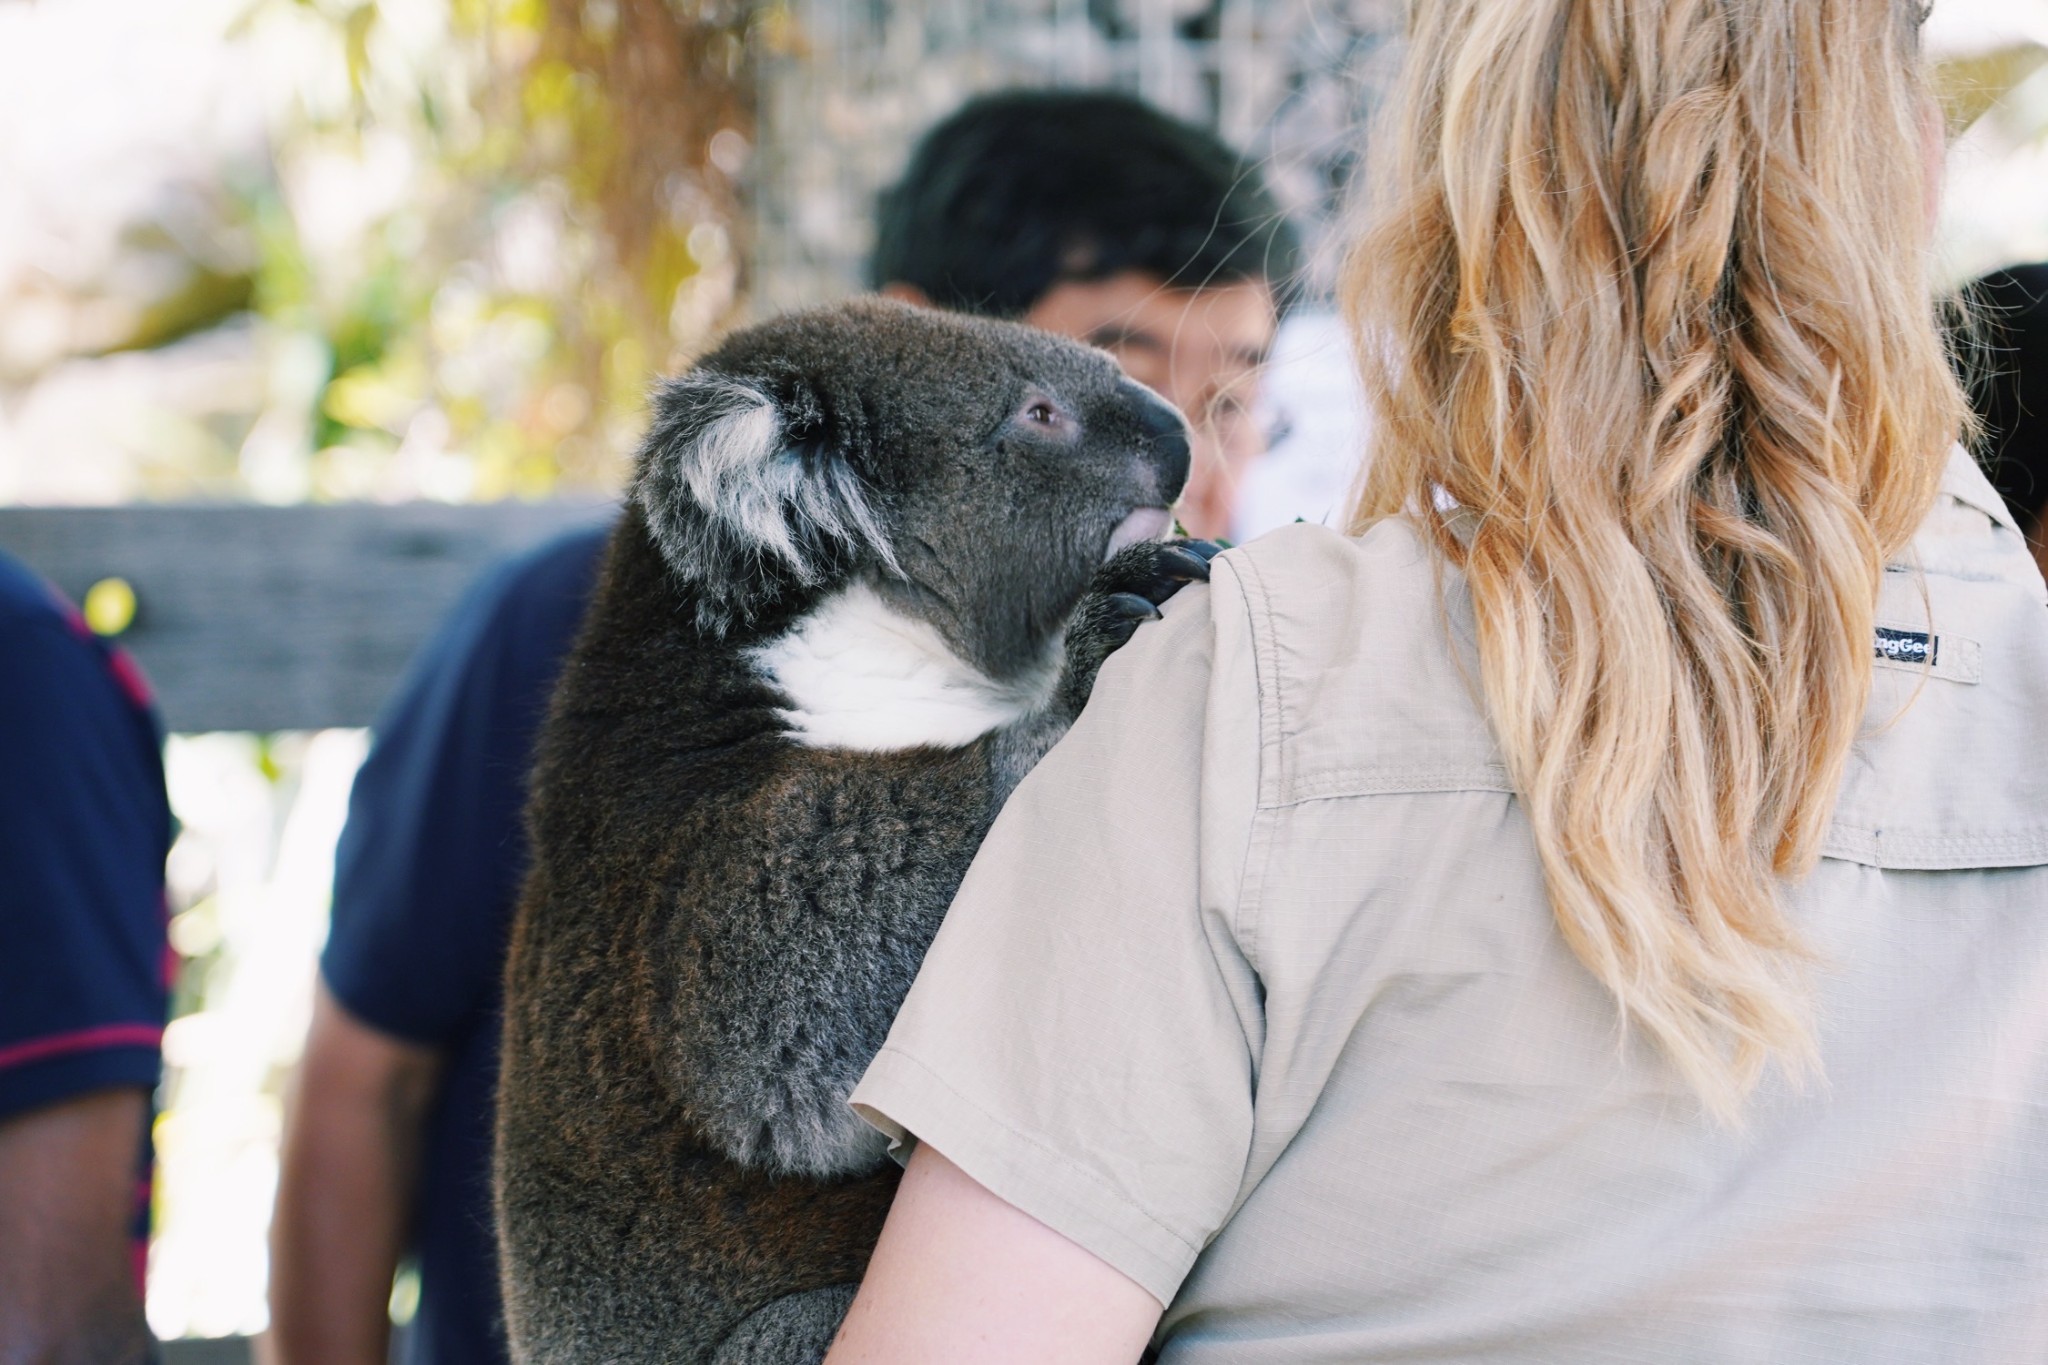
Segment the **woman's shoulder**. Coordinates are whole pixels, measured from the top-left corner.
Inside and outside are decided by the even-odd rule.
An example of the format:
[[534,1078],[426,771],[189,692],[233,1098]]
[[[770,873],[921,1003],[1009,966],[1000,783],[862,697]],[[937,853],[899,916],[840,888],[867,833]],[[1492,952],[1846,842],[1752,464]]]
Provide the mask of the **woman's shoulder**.
[[1950,451],[1935,502],[1904,553],[1888,567],[1896,573],[1927,574],[1980,582],[1999,582],[2036,601],[2047,601],[2031,551],[2008,507],[1975,460],[1959,445]]
[[1355,536],[1304,523],[1282,528],[1220,556],[1222,588],[1215,597],[1219,631],[1241,630],[1257,677],[1265,751],[1277,764],[1278,789],[1268,786],[1265,799],[1287,801],[1350,794],[1468,789],[1506,790],[1506,777],[1479,698],[1471,613],[1462,578],[1406,520],[1388,517]]
[[1457,572],[1437,555],[1413,526],[1401,518],[1386,518],[1355,536],[1316,524],[1298,523],[1277,529],[1229,551],[1220,559],[1241,579],[1253,619],[1293,649],[1345,658],[1354,654],[1358,627],[1389,627],[1397,620],[1435,615],[1449,581]]

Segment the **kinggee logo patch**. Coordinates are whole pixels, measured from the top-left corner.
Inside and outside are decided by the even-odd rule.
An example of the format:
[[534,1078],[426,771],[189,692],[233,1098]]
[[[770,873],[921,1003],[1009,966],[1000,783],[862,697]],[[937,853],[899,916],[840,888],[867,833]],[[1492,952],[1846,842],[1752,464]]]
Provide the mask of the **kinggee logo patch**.
[[1899,663],[1922,665],[1932,667],[1938,660],[1939,638],[1930,634],[1880,627],[1875,631],[1875,653],[1877,658]]

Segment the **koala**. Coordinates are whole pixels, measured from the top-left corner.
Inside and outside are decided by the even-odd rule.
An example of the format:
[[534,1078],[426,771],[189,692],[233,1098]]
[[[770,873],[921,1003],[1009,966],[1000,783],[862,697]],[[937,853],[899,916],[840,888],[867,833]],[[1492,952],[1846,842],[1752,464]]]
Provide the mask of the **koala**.
[[1162,540],[1191,458],[1182,417],[1100,352],[1023,326],[871,301],[785,317],[742,332],[657,394],[627,506],[542,736],[528,817],[533,852],[509,959],[495,1177],[509,1341],[519,1362],[816,1362],[830,1343],[874,1246],[898,1177],[880,1138],[847,1107],[848,1094],[878,1049],[975,850],[1012,787],[1075,720],[1103,660],[1180,585],[1205,578],[1212,545]]

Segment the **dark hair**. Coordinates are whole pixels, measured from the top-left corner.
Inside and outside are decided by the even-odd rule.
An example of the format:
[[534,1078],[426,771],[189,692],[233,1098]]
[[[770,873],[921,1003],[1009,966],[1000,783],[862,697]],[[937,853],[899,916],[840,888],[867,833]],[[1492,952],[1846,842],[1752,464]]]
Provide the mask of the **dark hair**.
[[1978,328],[1969,374],[1974,405],[1981,419],[1979,449],[1995,488],[2003,495],[2023,528],[2033,535],[2048,527],[2048,265],[2031,265],[1994,272],[1965,287],[1964,294]]
[[870,277],[875,287],[898,281],[916,286],[940,307],[1006,317],[1024,314],[1058,284],[1140,271],[1183,290],[1246,280],[1266,280],[1283,308],[1298,266],[1299,240],[1256,171],[1213,134],[1168,116],[1136,99],[1107,91],[1013,90],[975,98],[929,131],[919,143],[900,182],[881,195]]

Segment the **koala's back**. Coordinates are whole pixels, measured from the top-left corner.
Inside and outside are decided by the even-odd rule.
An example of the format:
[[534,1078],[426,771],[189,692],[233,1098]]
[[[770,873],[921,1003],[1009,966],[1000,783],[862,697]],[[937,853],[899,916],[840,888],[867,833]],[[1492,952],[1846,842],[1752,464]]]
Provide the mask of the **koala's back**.
[[[907,902],[944,904],[970,858],[983,822],[958,813],[985,804],[985,792],[948,781],[944,753],[897,758],[888,819],[825,810],[821,826],[841,827],[831,847],[805,846],[806,766],[831,761],[791,746],[765,718],[777,699],[741,664],[688,628],[643,527],[631,512],[616,537],[590,620],[566,670],[537,766],[531,820],[535,858],[515,926],[508,975],[498,1140],[498,1200],[509,1332],[520,1361],[704,1360],[747,1314],[784,1295],[860,1280],[898,1179],[894,1163],[837,1179],[779,1175],[732,1161],[705,1138],[708,1119],[693,1097],[693,1079],[717,1059],[677,1045],[680,1015],[743,1018],[761,1006],[746,974],[776,960],[772,940],[747,967],[704,932],[701,916],[729,914],[780,861],[846,860],[848,875],[895,886]],[[891,895],[876,890],[874,932],[860,934],[864,954],[875,936],[896,945],[868,967],[908,981],[930,935],[927,925],[890,923]],[[871,1055],[889,1018],[847,1019],[832,1046]],[[754,831],[755,843],[736,841],[735,827]]]

